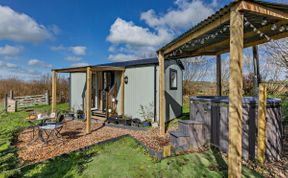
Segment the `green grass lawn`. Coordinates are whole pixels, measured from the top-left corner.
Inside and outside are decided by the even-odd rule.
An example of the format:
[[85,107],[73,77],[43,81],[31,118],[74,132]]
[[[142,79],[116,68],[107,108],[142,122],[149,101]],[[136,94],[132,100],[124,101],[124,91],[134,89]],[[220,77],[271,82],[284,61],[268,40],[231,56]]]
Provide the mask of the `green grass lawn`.
[[[3,177],[16,176],[20,173],[18,169],[16,169],[18,165],[17,155],[16,154],[16,149],[12,144],[14,140],[16,134],[22,129],[29,126],[28,122],[24,119],[28,116],[28,113],[24,111],[18,111],[20,112],[10,113],[0,113],[0,177]],[[33,107],[34,110],[39,111],[49,111],[50,109],[51,108],[47,105],[43,105],[41,106],[37,106]],[[68,108],[68,104],[60,104],[62,105],[58,105],[59,110],[63,110]]]
[[[24,177],[72,177],[93,177],[97,178],[108,177],[112,178],[131,177],[142,177],[146,178],[153,177],[188,177],[227,177],[227,165],[220,155],[210,150],[203,153],[197,153],[189,154],[168,158],[158,162],[154,160],[145,152],[144,148],[136,143],[133,139],[126,137],[115,142],[96,146],[84,152],[78,152],[63,156],[35,165],[26,167],[22,170]],[[244,167],[243,172],[243,177],[262,177],[255,172]]]

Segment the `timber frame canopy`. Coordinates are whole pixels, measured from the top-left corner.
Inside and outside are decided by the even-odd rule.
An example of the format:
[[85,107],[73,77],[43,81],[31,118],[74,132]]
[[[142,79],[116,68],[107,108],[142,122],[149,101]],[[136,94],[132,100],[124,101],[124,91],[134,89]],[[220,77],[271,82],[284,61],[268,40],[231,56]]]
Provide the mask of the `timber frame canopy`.
[[[209,56],[214,55],[217,60],[217,92],[221,95],[221,54],[230,52],[230,68],[229,91],[229,120],[228,125],[229,131],[228,168],[228,177],[241,177],[242,167],[242,113],[242,107],[243,75],[242,71],[243,63],[243,48],[252,47],[257,50],[257,45],[279,39],[288,37],[288,4],[271,3],[267,2],[252,0],[235,0],[206,19],[174,40],[158,50],[159,70],[159,94],[160,102],[159,106],[160,116],[160,135],[165,136],[166,109],[165,86],[165,59],[175,59],[202,56]],[[257,158],[261,164],[265,158],[265,133],[265,104],[260,104],[258,118],[258,148],[261,148]],[[259,97],[259,103],[266,103],[265,97]],[[262,88],[259,92],[266,93]]]
[[[248,22],[244,27],[244,48],[264,43],[270,41],[264,36],[267,35],[269,37],[274,40],[280,39],[288,36],[288,32],[287,27],[288,23],[288,5],[284,4],[272,3],[260,1],[247,0],[243,1],[235,1],[227,5],[192,28],[160,49],[158,50],[163,52],[165,59],[182,58],[198,56],[213,55],[221,54],[229,51],[229,43],[230,33],[229,29],[230,23],[230,14],[232,8],[244,14],[244,23],[247,21],[254,25],[252,27]],[[254,31],[254,26],[258,30],[266,34],[261,36]],[[281,32],[278,30],[280,26],[286,27],[286,29]],[[277,30],[271,30],[273,23],[277,26]],[[265,20],[266,20],[266,24],[260,24]]]
[[[92,76],[93,72],[101,72],[110,71],[121,72],[121,85],[120,83],[121,91],[121,97],[120,101],[121,105],[120,112],[121,115],[124,115],[124,75],[125,69],[124,67],[104,66],[95,65],[93,66],[76,67],[72,68],[52,69],[52,102],[51,111],[54,112],[56,111],[57,97],[56,91],[57,79],[57,73],[85,73],[86,75],[86,84],[85,101],[83,110],[85,111],[86,123],[86,132],[87,134],[91,133],[91,115],[92,95]],[[106,110],[106,117],[108,113]]]

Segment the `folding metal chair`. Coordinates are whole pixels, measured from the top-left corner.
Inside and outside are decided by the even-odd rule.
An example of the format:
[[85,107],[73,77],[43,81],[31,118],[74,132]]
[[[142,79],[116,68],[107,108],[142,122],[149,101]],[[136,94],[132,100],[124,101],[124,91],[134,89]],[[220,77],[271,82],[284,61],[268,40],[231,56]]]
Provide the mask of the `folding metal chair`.
[[57,118],[56,122],[48,122],[44,124],[45,125],[39,127],[39,129],[40,129],[45,133],[47,137],[45,143],[46,141],[46,145],[51,135],[54,134],[54,136],[58,137],[59,138],[63,138],[60,132],[61,132],[62,129],[64,125],[64,115],[59,115]]

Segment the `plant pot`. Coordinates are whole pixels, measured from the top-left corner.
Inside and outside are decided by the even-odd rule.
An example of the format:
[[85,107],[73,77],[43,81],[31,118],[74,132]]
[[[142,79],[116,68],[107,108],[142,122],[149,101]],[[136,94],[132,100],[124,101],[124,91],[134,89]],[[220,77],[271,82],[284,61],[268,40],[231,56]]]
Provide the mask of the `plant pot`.
[[141,120],[137,118],[133,119],[132,120],[131,126],[135,127],[139,127],[141,124]]
[[109,117],[107,120],[107,123],[118,124],[118,120],[113,117]]
[[125,125],[130,126],[131,126],[132,120],[133,119],[127,119],[124,121],[126,121]]
[[143,127],[147,127],[151,126],[151,123],[146,121],[145,121],[143,122],[142,123]]
[[126,125],[126,120],[122,119],[120,119],[119,118],[118,123],[122,125]]

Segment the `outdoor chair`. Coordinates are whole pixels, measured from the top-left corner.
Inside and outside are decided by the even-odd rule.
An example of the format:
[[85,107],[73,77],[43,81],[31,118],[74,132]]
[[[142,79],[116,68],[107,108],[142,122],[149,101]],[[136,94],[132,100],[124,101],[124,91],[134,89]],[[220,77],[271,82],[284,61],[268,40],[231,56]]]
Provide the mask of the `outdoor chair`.
[[46,139],[46,143],[47,143],[51,135],[54,134],[54,136],[59,137],[57,138],[62,138],[62,135],[60,133],[64,125],[64,115],[60,115],[60,113],[57,117],[57,118],[56,122],[47,122],[42,126],[40,126],[40,129],[45,133],[47,137]]

